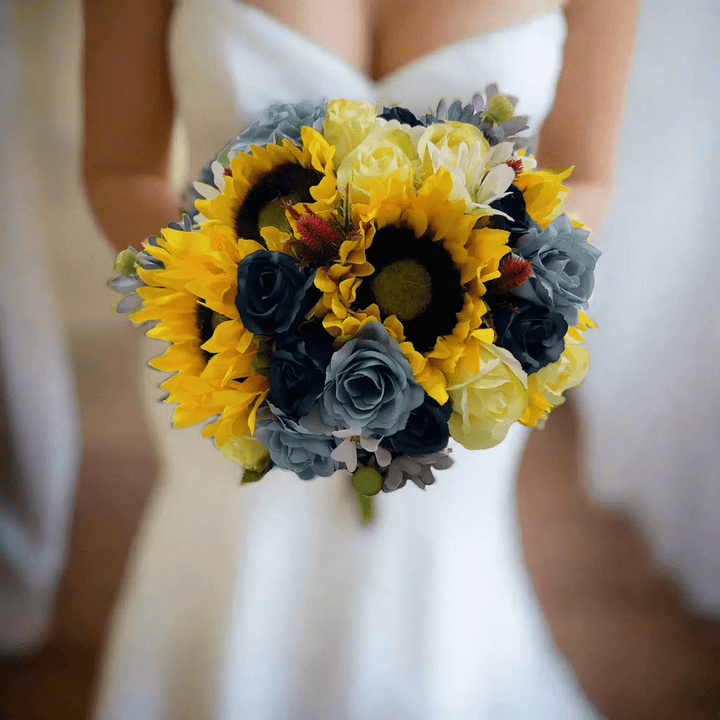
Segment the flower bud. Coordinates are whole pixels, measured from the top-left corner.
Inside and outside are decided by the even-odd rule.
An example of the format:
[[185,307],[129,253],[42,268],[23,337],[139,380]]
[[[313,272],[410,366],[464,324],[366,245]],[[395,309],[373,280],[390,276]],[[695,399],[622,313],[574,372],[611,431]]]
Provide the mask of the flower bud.
[[510,120],[514,114],[514,108],[510,100],[504,95],[498,94],[489,99],[486,120],[499,124]]

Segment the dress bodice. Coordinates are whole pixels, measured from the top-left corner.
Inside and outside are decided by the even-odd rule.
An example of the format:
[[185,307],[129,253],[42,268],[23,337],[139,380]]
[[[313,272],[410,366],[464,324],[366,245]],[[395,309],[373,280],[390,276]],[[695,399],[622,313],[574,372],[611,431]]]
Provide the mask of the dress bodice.
[[[259,112],[274,101],[292,102],[338,98],[359,99],[402,105],[420,114],[435,106],[440,99],[470,101],[474,93],[495,82],[503,92],[519,97],[518,113],[530,117],[531,131],[537,131],[550,109],[562,61],[566,27],[562,11],[547,13],[494,32],[457,41],[426,54],[375,82],[322,47],[254,6],[236,0],[182,1],[175,14],[171,38],[171,56],[174,88],[180,116],[186,129],[190,151],[190,170],[195,173],[220,151],[228,140],[255,119]],[[188,51],[202,47],[202,52]]]

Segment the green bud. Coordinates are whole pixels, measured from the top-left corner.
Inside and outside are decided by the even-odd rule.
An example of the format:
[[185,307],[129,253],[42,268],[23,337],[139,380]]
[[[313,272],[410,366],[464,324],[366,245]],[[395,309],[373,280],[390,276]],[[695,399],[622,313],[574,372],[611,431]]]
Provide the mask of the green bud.
[[505,95],[497,94],[491,98],[488,104],[488,109],[486,113],[486,119],[494,123],[499,124],[510,120],[514,114],[514,108],[510,100]]
[[128,249],[121,251],[117,256],[114,263],[115,271],[122,275],[126,276],[135,274],[138,266],[136,259],[136,252],[129,248]]
[[372,496],[378,494],[382,489],[382,477],[377,469],[369,467],[359,467],[353,475],[353,486],[358,493],[365,496]]

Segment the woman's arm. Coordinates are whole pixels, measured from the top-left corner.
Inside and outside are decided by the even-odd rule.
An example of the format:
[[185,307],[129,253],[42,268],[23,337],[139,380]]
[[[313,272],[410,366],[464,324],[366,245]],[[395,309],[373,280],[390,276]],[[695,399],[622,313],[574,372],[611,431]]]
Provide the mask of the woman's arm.
[[541,166],[553,168],[576,166],[569,182],[572,190],[568,199],[568,208],[576,213],[593,229],[597,229],[607,210],[612,196],[618,142],[624,105],[624,100],[636,29],[638,0],[570,0],[565,9],[568,31],[564,54],[563,68],[558,84],[554,106],[542,129],[538,151],[538,160]]
[[137,246],[148,236],[157,232],[180,214],[181,202],[171,187],[170,176],[171,141],[174,109],[168,58],[168,33],[172,12],[173,0],[85,0],[84,95],[84,138],[82,156],[82,172],[90,206],[99,225],[112,245],[119,250],[131,245]]

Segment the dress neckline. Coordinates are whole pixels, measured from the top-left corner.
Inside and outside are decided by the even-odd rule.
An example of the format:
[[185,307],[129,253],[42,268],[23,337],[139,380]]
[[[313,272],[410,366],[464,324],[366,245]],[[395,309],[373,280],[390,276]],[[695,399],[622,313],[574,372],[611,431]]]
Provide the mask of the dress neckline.
[[325,56],[328,60],[341,67],[378,92],[386,85],[391,83],[406,74],[429,62],[436,61],[446,55],[471,46],[487,39],[507,33],[515,32],[520,28],[544,21],[551,17],[563,17],[563,11],[561,7],[530,16],[519,22],[485,33],[452,41],[421,55],[384,75],[380,80],[375,80],[366,73],[335,54],[322,44],[304,35],[294,27],[284,22],[265,10],[242,0],[223,0],[231,13],[239,8],[252,15],[258,20],[281,30],[298,42],[303,43],[312,48],[314,52]]

